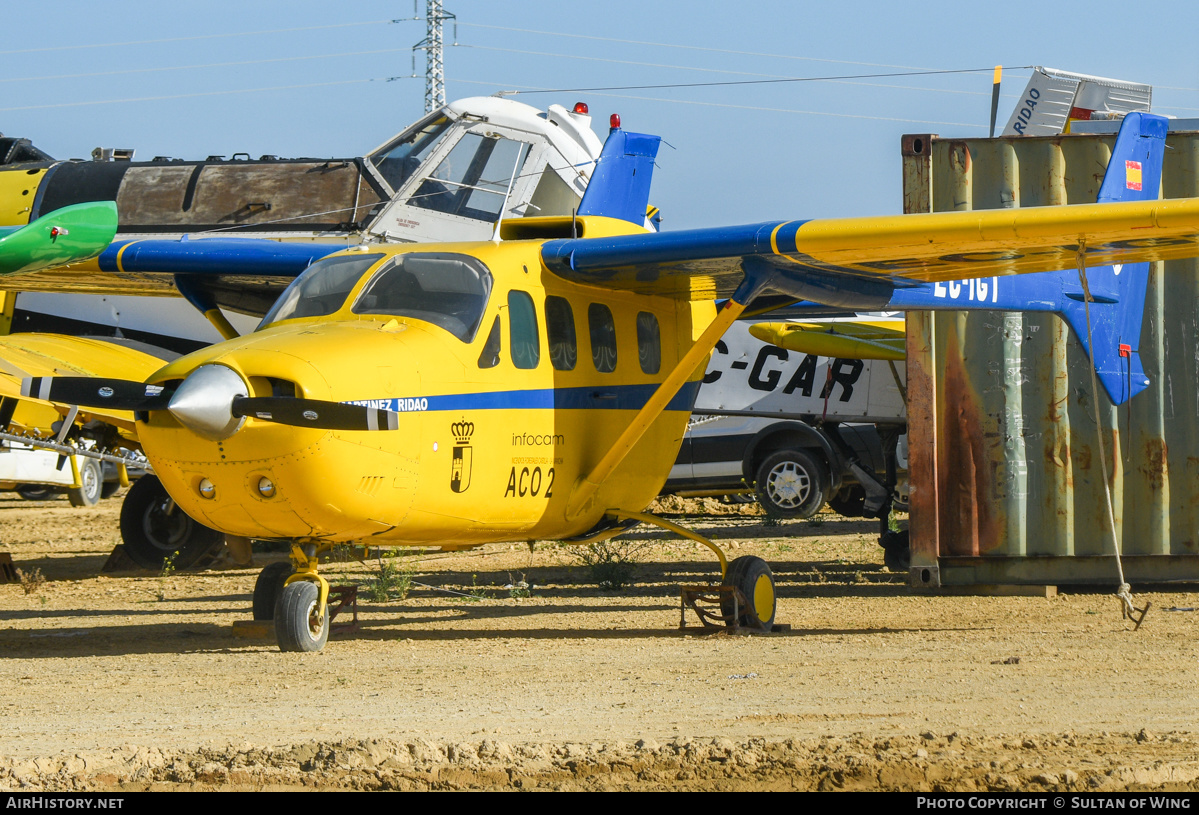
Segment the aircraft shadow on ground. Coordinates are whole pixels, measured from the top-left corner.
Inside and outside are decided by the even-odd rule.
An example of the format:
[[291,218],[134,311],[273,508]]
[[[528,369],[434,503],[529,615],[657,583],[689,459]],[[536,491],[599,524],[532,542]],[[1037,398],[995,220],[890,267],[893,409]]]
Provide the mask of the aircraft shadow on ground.
[[[721,516],[727,523],[713,527],[709,518],[698,521],[694,516],[682,515],[662,517],[713,540],[744,539],[814,538],[855,534],[876,538],[880,532],[878,519],[840,518],[835,520],[797,521],[771,524],[759,516]],[[622,535],[619,539],[640,540],[663,540],[680,538],[676,533],[663,529],[646,525],[642,525]]]
[[[263,638],[235,638],[229,625],[207,622],[180,623],[85,626],[47,631],[9,630],[0,633],[0,666],[10,661],[51,658],[67,659],[125,655],[215,653],[235,654],[246,651],[276,651],[273,634]],[[771,638],[789,638],[811,636],[857,636],[892,635],[897,633],[980,630],[970,626],[942,629],[891,626],[833,629],[809,629],[793,624],[789,630],[770,634],[732,634],[723,628],[703,629],[691,618],[685,630],[673,624],[652,628],[567,628],[544,626],[497,629],[460,626],[438,628],[422,627],[423,620],[399,619],[403,615],[361,623],[357,631],[336,632],[330,635],[330,648],[341,642],[538,640],[576,641],[587,640],[633,641],[699,637],[761,636]],[[544,615],[545,608],[528,610],[532,614]]]
[[[655,639],[691,635],[728,636],[724,629],[702,629],[690,613],[685,633],[676,628],[680,583],[705,584],[717,579],[714,564],[706,560],[639,564],[632,588],[609,593],[583,581],[542,584],[580,571],[559,566],[537,567],[525,571],[535,603],[509,597],[501,582],[510,580],[509,570],[475,571],[476,588],[445,582],[443,573],[417,576],[422,583],[441,577],[443,587],[416,586],[410,597],[422,604],[371,602],[360,592],[359,613],[372,616],[353,634],[333,634],[331,641],[408,639],[449,641],[509,639]],[[230,624],[249,618],[251,596],[245,592],[169,598],[164,603],[150,599],[116,610],[34,608],[0,612],[0,621],[56,619],[68,624],[77,617],[78,628],[16,629],[0,632],[0,664],[6,659],[148,653],[229,652],[275,646],[273,640],[235,639]],[[798,560],[773,563],[779,598],[890,597],[909,594],[901,576],[888,573],[879,565]],[[852,629],[806,629],[792,620],[792,630],[774,636],[889,634],[912,629],[889,627]],[[579,613],[611,615],[613,627],[580,629],[561,627],[554,616]],[[228,608],[217,613],[228,617],[228,622],[188,621],[201,613],[177,604],[226,603]],[[664,615],[661,629],[620,627],[628,615],[647,612]],[[525,618],[542,624],[496,629],[478,627],[480,621]],[[154,615],[170,619],[158,623],[96,624],[98,617],[146,618]],[[444,591],[467,593],[481,588],[485,595],[480,602]],[[814,572],[823,575],[825,582],[812,582]],[[637,597],[643,602],[631,603],[625,597]]]

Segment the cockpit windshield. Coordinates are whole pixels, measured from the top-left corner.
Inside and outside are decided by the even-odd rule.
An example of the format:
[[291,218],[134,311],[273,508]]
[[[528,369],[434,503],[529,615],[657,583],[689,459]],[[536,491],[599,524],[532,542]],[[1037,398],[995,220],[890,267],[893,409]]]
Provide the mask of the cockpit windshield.
[[259,329],[286,319],[329,315],[338,310],[363,274],[375,263],[382,258],[382,254],[363,254],[341,255],[320,260],[307,269],[288,286],[259,325]]
[[411,177],[445,134],[451,123],[450,119],[443,115],[437,115],[418,124],[410,131],[370,156],[371,161],[394,191],[398,192]]
[[398,256],[366,285],[352,308],[355,314],[383,314],[413,318],[431,323],[445,329],[464,342],[472,340],[482,318],[492,286],[492,275],[483,263],[470,256],[447,253],[411,253]]

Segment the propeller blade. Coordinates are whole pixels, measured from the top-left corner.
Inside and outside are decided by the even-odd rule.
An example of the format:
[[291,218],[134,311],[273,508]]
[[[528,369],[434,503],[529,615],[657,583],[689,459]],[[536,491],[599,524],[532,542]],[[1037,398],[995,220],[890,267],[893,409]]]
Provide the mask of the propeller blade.
[[996,124],[1001,82],[1002,66],[995,66],[993,78],[993,86],[990,121],[990,138],[994,138]]
[[325,401],[291,397],[238,397],[233,400],[232,411],[234,416],[245,416],[291,426],[308,427],[331,430],[398,430],[400,413],[388,410]]
[[132,411],[158,410],[167,408],[171,394],[162,385],[152,385],[136,381],[90,377],[31,377],[22,380],[21,392],[23,396],[64,404]]

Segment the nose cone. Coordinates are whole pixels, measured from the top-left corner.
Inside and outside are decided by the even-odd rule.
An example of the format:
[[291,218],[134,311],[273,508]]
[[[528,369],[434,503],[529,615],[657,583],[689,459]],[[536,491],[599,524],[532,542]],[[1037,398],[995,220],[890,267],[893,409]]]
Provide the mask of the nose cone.
[[230,437],[238,430],[244,421],[244,417],[233,416],[232,405],[235,397],[248,397],[247,388],[240,376],[230,369],[221,365],[202,365],[187,376],[171,398],[168,408],[171,414],[182,424],[204,438],[217,441]]

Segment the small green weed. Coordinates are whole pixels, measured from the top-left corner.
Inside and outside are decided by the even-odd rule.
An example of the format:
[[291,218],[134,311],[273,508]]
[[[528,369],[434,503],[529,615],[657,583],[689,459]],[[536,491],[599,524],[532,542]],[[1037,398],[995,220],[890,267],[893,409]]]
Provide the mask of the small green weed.
[[521,572],[521,577],[519,581],[513,579],[511,573],[509,573],[509,582],[508,586],[509,596],[512,599],[524,599],[531,596],[529,584],[527,583],[525,574]]
[[475,603],[484,600],[491,599],[489,591],[481,587],[478,582],[477,574],[471,574],[471,584],[470,588],[465,594],[463,599],[467,602]]
[[587,568],[591,577],[602,591],[615,591],[632,584],[632,578],[636,570],[636,564],[648,544],[640,541],[622,539],[617,537],[604,541],[582,545],[563,544],[569,547],[568,552],[576,561]]
[[[160,578],[165,579],[171,577],[175,571],[174,565],[174,561],[178,554],[177,550],[164,558],[162,568],[160,574]],[[160,581],[157,594],[157,599],[160,603],[166,600],[166,584]]]
[[379,568],[377,574],[366,587],[367,598],[373,602],[387,602],[394,599],[405,600],[413,587],[413,579],[419,563],[419,557],[412,555],[404,555],[392,548],[380,552],[378,559]]

